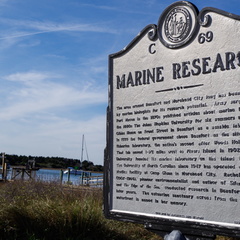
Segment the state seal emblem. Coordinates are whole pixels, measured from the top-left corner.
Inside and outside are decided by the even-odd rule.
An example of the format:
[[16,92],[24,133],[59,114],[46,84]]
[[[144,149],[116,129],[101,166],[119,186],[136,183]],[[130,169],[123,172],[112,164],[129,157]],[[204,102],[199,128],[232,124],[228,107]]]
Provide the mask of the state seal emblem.
[[176,2],[168,7],[159,18],[158,27],[158,33],[160,41],[168,48],[178,48],[184,45],[189,42],[195,31],[197,26],[197,13],[194,5],[187,2]]

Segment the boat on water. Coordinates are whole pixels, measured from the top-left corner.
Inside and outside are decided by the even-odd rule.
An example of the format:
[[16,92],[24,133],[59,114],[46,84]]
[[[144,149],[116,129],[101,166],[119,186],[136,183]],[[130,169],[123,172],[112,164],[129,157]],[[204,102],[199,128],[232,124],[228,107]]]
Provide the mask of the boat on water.
[[67,170],[64,171],[64,174],[68,174],[69,173],[75,175],[82,175],[84,171],[82,170],[75,169],[72,167],[68,167]]
[[81,154],[80,165],[80,169],[76,169],[72,167],[68,167],[67,170],[64,171],[64,174],[81,175],[85,177],[89,176],[90,174],[90,172],[82,170],[82,165],[84,154],[84,146],[85,148],[87,160],[89,163],[89,159],[87,151],[86,144],[84,137],[84,134],[82,137],[82,147]]

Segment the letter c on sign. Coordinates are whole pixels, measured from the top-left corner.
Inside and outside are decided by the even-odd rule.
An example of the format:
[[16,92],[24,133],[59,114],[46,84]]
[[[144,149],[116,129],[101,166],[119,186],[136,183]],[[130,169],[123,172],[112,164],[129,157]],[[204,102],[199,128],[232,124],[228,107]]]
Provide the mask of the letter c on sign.
[[149,48],[149,53],[151,54],[155,54],[156,52],[156,50],[151,48],[157,44],[154,43],[150,45]]

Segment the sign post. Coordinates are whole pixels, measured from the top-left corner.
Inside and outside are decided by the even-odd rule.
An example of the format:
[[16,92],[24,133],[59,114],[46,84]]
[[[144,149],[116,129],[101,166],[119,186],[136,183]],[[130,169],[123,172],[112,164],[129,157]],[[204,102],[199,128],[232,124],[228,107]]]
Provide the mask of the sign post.
[[121,220],[142,223],[149,229],[168,232],[176,229],[189,236],[212,237],[217,234],[240,237],[240,109],[240,17],[214,8],[205,8],[200,11],[191,3],[183,1],[170,5],[161,15],[157,25],[153,24],[146,26],[132,42],[123,50],[109,56],[109,99],[107,129],[107,146],[105,156],[105,165],[104,204],[106,217]]

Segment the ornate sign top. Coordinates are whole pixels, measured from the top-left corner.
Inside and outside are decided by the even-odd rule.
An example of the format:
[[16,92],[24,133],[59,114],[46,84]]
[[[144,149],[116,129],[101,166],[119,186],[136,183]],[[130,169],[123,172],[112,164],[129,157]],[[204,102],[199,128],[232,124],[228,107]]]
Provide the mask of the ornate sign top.
[[187,2],[176,2],[168,7],[162,14],[159,19],[158,26],[158,35],[160,40],[166,47],[173,48],[177,48],[182,46],[189,42],[196,30],[197,26],[197,10],[194,5]]

